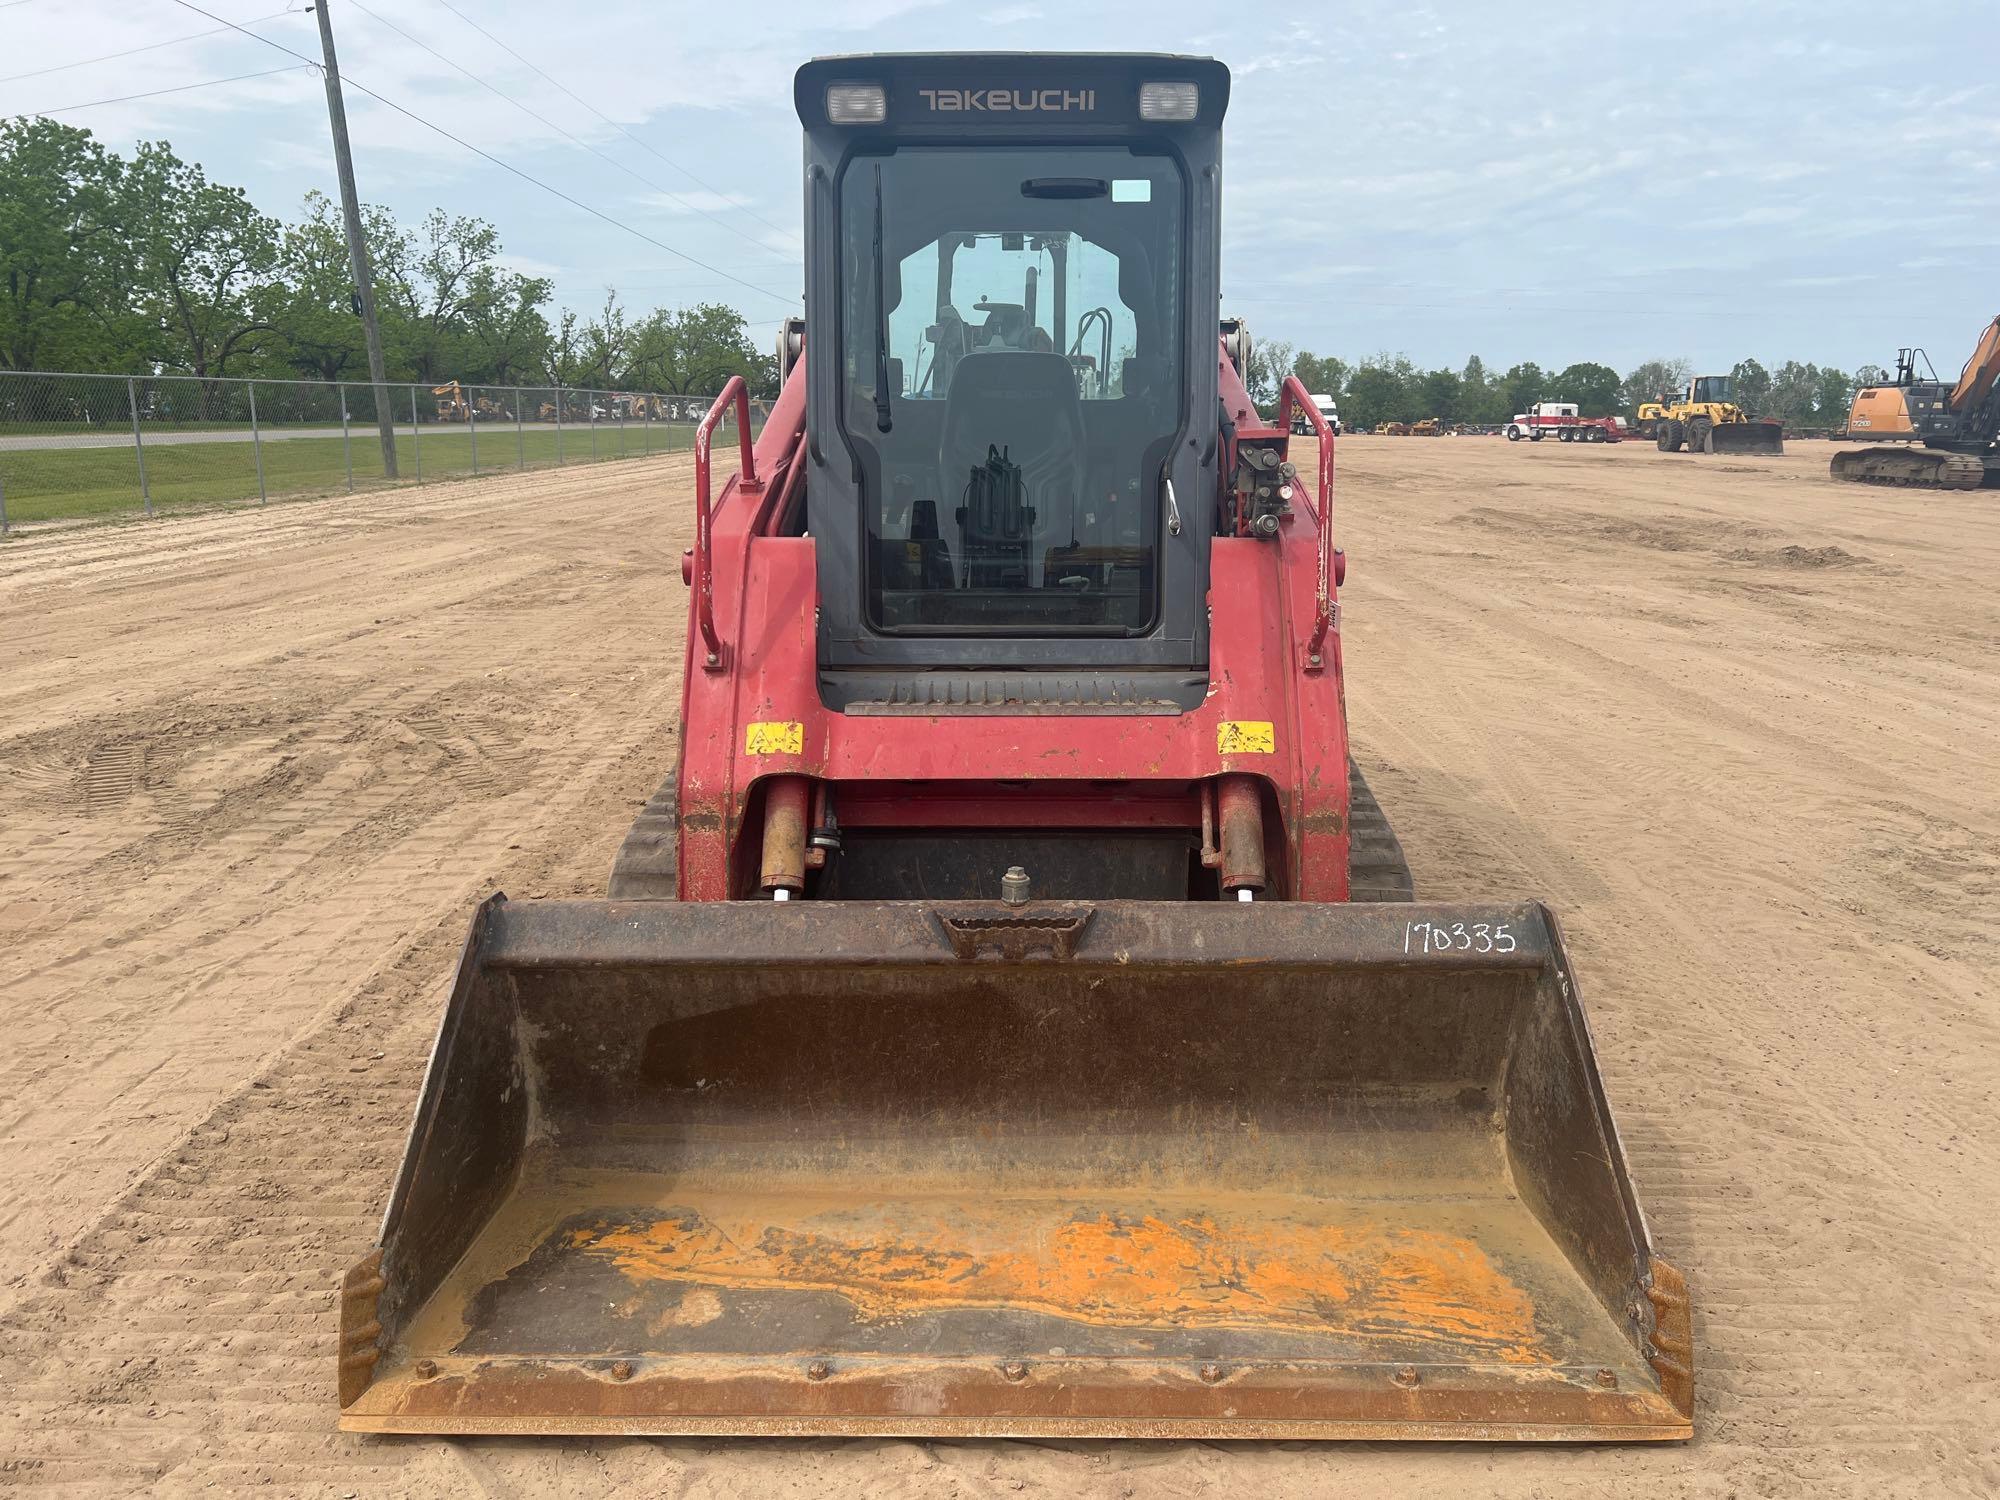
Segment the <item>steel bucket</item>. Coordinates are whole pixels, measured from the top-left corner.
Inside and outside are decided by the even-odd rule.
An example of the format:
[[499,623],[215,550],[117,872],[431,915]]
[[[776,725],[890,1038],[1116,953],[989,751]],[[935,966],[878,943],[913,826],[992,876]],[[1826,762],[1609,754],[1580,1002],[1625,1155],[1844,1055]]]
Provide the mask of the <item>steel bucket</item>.
[[348,1274],[342,1293],[340,1424],[349,1430],[424,1433],[875,1434],[1424,1439],[1677,1439],[1691,1435],[1689,1310],[1681,1278],[1649,1249],[1554,919],[1540,905],[1073,904],[526,902],[492,899],[475,917],[377,1248]]

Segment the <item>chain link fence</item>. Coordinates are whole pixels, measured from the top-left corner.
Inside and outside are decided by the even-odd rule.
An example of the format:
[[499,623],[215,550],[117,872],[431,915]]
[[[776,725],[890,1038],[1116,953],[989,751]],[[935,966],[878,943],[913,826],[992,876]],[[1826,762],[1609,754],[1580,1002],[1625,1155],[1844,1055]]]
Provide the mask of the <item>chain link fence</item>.
[[[0,530],[28,523],[199,505],[228,504],[428,482],[450,477],[687,451],[713,397],[549,387],[391,383],[380,388],[388,410],[378,411],[377,388],[368,383],[171,376],[120,376],[0,371]],[[734,418],[718,428],[717,444],[734,442]],[[752,403],[752,427],[760,427],[770,403]]]

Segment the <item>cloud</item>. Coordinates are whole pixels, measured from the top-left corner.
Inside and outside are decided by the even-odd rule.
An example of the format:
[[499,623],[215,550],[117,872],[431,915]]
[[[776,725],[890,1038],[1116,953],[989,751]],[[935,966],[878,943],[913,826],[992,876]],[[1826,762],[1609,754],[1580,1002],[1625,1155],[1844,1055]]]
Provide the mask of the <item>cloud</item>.
[[[1141,10],[1110,0],[999,0],[969,12],[934,0],[770,1],[747,29],[739,14],[604,0],[579,15],[519,0],[487,0],[470,15],[534,65],[530,67],[429,1],[371,5],[449,64],[348,6],[336,10],[344,72],[485,152],[716,268],[789,295],[801,281],[799,142],[789,91],[797,63],[817,54],[1041,44],[1039,23],[1058,17],[1064,49],[1214,52],[1235,72],[1225,151],[1225,287],[1255,309],[1258,334],[1333,353],[1398,347],[1429,364],[1601,358],[1622,368],[1665,346],[1722,369],[1746,352],[1852,365],[1917,336],[1926,318],[1957,327],[1988,313],[2000,147],[2000,6],[1966,7],[1949,28],[1882,28],[1864,0],[1774,0],[1758,13],[1754,48],[1661,47],[1656,28],[1610,26],[1589,6],[1538,10],[1532,26],[1502,25],[1476,0],[1351,0],[1336,13],[1298,12],[1251,32],[1197,0],[1158,0]],[[758,321],[786,309],[582,212],[355,90],[348,101],[362,195],[412,221],[434,205],[492,220],[516,264],[554,277],[561,299],[588,307],[608,282],[661,299],[727,297]],[[174,42],[211,24],[176,7],[70,0],[0,9],[0,72],[20,73],[163,40],[172,46],[0,86],[0,110],[51,108],[282,66],[285,56],[237,33]],[[165,135],[219,180],[243,184],[266,211],[290,215],[308,188],[333,189],[323,96],[316,74],[304,72],[66,114],[124,151],[138,135]],[[1734,0],[1688,0],[1676,14],[1679,35],[1741,34],[1745,19]],[[257,33],[316,57],[313,17],[300,13],[254,24]],[[1880,297],[1856,308],[1850,287],[1890,266]],[[231,16],[262,15],[286,0],[232,0]]]
[[495,258],[502,267],[525,277],[554,279],[562,274],[566,268],[558,263],[512,253],[503,253]]
[[706,189],[691,188],[670,194],[656,191],[639,194],[633,201],[658,212],[669,214],[693,214],[712,213],[751,206],[755,200],[747,194],[717,192]]

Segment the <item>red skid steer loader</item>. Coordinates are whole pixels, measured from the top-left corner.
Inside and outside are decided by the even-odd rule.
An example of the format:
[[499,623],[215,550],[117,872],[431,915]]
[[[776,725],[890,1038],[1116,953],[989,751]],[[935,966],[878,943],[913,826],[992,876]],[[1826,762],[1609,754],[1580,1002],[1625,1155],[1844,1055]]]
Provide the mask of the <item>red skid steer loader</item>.
[[[1221,127],[1231,79],[1216,61],[1168,56],[899,56],[815,60],[794,81],[805,138],[806,317],[782,336],[783,393],[757,436],[737,381],[700,424],[680,761],[625,841],[605,901],[488,901],[474,917],[378,1244],[342,1287],[340,1425],[371,1432],[1673,1439],[1691,1434],[1690,1313],[1682,1279],[1650,1249],[1555,919],[1539,904],[1417,905],[1398,843],[1347,756],[1330,431],[1296,380],[1267,422],[1245,393],[1246,333],[1218,325]],[[710,439],[733,413],[738,471],[715,487]],[[1293,465],[1294,416],[1319,440]]]

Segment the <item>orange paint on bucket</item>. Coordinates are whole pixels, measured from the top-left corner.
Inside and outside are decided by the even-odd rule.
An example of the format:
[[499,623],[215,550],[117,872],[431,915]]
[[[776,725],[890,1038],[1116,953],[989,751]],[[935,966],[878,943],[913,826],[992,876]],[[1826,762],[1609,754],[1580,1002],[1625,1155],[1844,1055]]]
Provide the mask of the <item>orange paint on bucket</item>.
[[1106,1212],[1037,1224],[1030,1219],[906,1213],[874,1234],[851,1213],[807,1217],[791,1224],[746,1219],[725,1225],[686,1209],[644,1224],[572,1230],[570,1248],[608,1257],[635,1281],[673,1281],[742,1289],[777,1288],[838,1293],[866,1320],[887,1320],[948,1309],[1014,1308],[1092,1323],[1125,1327],[1274,1329],[1449,1340],[1522,1364],[1544,1360],[1530,1299],[1469,1238],[1424,1230],[1320,1224],[1227,1225],[1204,1213],[1174,1217]]

